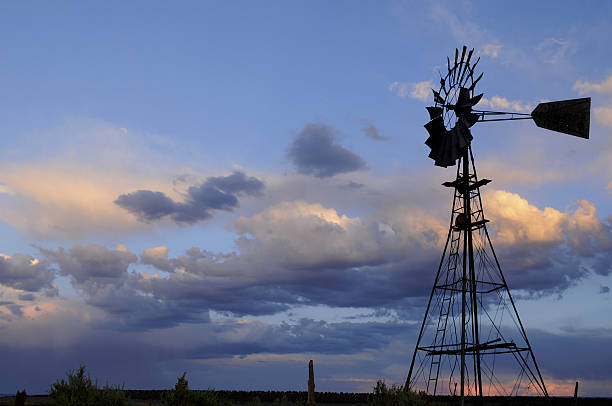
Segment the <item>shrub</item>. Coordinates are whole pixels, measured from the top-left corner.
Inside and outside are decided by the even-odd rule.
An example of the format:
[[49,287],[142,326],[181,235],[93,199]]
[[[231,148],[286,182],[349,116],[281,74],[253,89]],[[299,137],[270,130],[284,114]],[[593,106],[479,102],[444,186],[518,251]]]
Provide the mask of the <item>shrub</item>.
[[162,397],[162,404],[166,406],[222,406],[217,397],[214,390],[210,389],[202,391],[197,391],[189,390],[185,372],[181,377],[178,377],[174,390],[165,392]]
[[404,390],[403,386],[392,385],[389,388],[383,380],[378,380],[373,390],[373,396],[369,402],[369,406],[418,406],[433,405],[424,392],[417,393],[409,390]]
[[129,402],[122,387],[105,385],[103,388],[98,388],[97,382],[93,382],[89,374],[85,375],[85,366],[81,365],[77,371],[70,370],[67,374],[67,382],[63,379],[56,381],[51,387],[49,391],[49,396],[54,399],[55,403],[60,406],[127,406]]

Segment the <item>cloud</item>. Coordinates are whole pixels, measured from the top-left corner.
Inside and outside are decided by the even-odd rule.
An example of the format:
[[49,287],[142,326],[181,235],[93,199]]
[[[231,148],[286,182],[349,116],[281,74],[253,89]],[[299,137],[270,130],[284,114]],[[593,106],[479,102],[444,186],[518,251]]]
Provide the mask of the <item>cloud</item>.
[[95,244],[84,246],[76,245],[68,250],[60,247],[56,250],[50,250],[39,247],[40,252],[48,261],[57,265],[61,275],[69,276],[73,287],[81,294],[87,304],[104,312],[105,318],[97,320],[100,326],[117,330],[145,330],[159,328],[168,328],[179,324],[192,322],[203,323],[209,320],[208,309],[191,307],[178,300],[165,301],[153,295],[142,286],[147,286],[147,279],[161,278],[157,275],[128,272],[128,266],[137,263],[137,256],[121,246],[111,250]]
[[388,90],[396,94],[400,97],[404,98],[408,96],[412,98],[424,101],[427,101],[430,96],[431,98],[431,90],[433,87],[432,81],[412,82],[401,82],[395,81],[388,86]]
[[313,123],[308,123],[302,130],[293,141],[289,147],[287,154],[297,169],[299,173],[312,175],[321,178],[331,177],[338,174],[355,171],[367,167],[362,158],[344,147],[336,143],[333,129],[325,124]]
[[598,83],[591,82],[578,80],[574,85],[573,88],[575,90],[581,95],[588,93],[612,93],[612,75],[611,75],[603,81]]
[[241,234],[249,234],[255,237],[256,244],[270,254],[284,266],[292,268],[306,268],[351,267],[366,265],[382,264],[407,254],[407,252],[430,251],[440,247],[441,240],[445,234],[444,225],[425,213],[416,210],[410,214],[403,212],[388,213],[390,218],[377,218],[371,217],[364,219],[339,214],[336,210],[301,201],[279,203],[250,218],[241,217],[235,221],[235,228]]
[[537,51],[539,51],[541,56],[546,63],[557,64],[564,61],[573,44],[569,41],[565,40],[561,40],[556,38],[550,38],[541,42],[536,48]]
[[486,44],[481,47],[482,49],[482,53],[492,58],[492,59],[496,59],[499,55],[500,52],[502,48],[502,45],[494,44]]
[[364,134],[368,137],[377,141],[387,141],[391,139],[391,137],[386,136],[382,136],[380,135],[377,127],[373,124],[369,122],[366,122],[366,124],[364,128],[363,127]]
[[604,285],[600,286],[600,292],[598,293],[602,294],[606,294],[610,292],[610,288],[607,286],[602,286]]
[[492,109],[511,110],[515,112],[531,112],[533,108],[531,104],[518,101],[511,101],[503,97],[498,96],[494,96],[490,99],[483,97],[480,101],[476,106],[476,108],[488,107]]
[[492,240],[506,270],[511,276],[512,288],[544,292],[562,291],[588,275],[590,271],[607,276],[612,270],[610,266],[612,258],[612,227],[603,222],[598,218],[594,205],[586,200],[581,200],[574,209],[563,212],[550,208],[539,209],[517,194],[499,190],[491,190],[483,194],[487,216],[491,221]]
[[600,252],[612,252],[612,226],[604,223],[599,219],[595,206],[583,198],[578,203],[572,214],[568,216],[566,226],[567,241],[570,247],[579,255],[588,257]]
[[[274,204],[249,217],[240,217],[233,222],[233,229],[239,235],[235,241],[236,253],[216,253],[194,247],[175,257],[169,257],[167,245],[145,249],[139,259],[123,245],[113,249],[92,245],[52,250],[40,249],[45,261],[58,267],[61,275],[69,276],[74,287],[88,304],[102,311],[119,328],[160,328],[185,323],[206,323],[209,310],[236,315],[271,315],[304,305],[324,305],[332,307],[374,307],[393,310],[406,319],[421,309],[422,303],[412,300],[423,296],[430,287],[432,273],[436,268],[448,229],[447,221],[430,210],[406,204],[404,198],[397,197],[397,201],[378,202],[379,208],[367,215],[349,215],[327,205],[296,200]],[[534,295],[549,294],[567,289],[592,271],[604,275],[610,272],[612,238],[609,225],[599,220],[594,205],[584,200],[566,211],[537,207],[518,195],[501,190],[490,190],[483,195],[492,238],[512,287]],[[162,275],[137,270],[142,263],[163,271]],[[233,191],[240,189],[223,185]]]
[[31,292],[36,292],[45,289],[50,289],[54,288],[53,281],[56,275],[47,262],[42,262],[28,254],[23,254],[17,253],[11,256],[0,254],[0,284],[6,286],[16,289]]
[[528,203],[528,201],[517,194],[499,190],[490,190],[485,193],[485,205],[487,212],[494,218],[495,234],[495,241],[500,244],[513,245],[521,243],[558,243],[563,241],[563,234],[562,225],[567,219],[567,214],[549,207],[542,210]]
[[612,108],[608,107],[600,107],[592,109],[595,117],[595,120],[602,125],[608,127],[608,128],[612,128]]
[[160,246],[159,247],[149,248],[145,250],[141,256],[142,263],[151,265],[157,268],[157,269],[170,272],[174,269],[169,260],[168,259],[168,246]]
[[9,185],[13,193],[5,197],[3,208],[0,218],[25,234],[29,234],[39,240],[58,239],[78,240],[93,234],[122,234],[128,232],[140,232],[147,228],[138,223],[133,217],[112,203],[121,190],[134,187],[137,183],[153,186],[157,184],[134,175],[130,175],[113,168],[95,168],[67,163],[46,162],[39,165],[6,164],[0,167],[0,175],[5,183]]
[[35,297],[32,293],[23,293],[25,294],[21,294],[17,297],[19,297],[19,300],[26,301],[32,301],[36,298]]
[[94,244],[90,244],[86,246],[76,245],[67,251],[61,247],[56,250],[48,250],[43,248],[39,248],[42,254],[50,261],[59,265],[60,273],[65,276],[71,276],[78,283],[95,280],[99,281],[116,279],[127,273],[128,266],[132,263],[136,262],[137,258],[134,254],[120,247],[115,250],[110,250],[102,246]]
[[246,176],[243,172],[235,171],[230,175],[223,177],[210,177],[204,182],[198,186],[190,186],[187,190],[184,202],[176,202],[161,192],[156,192],[148,190],[140,190],[130,193],[121,195],[115,200],[115,204],[135,215],[140,220],[146,222],[158,221],[165,217],[169,217],[178,223],[193,223],[211,218],[213,210],[230,211],[239,206],[238,195],[261,196],[264,186],[263,182],[256,178]]

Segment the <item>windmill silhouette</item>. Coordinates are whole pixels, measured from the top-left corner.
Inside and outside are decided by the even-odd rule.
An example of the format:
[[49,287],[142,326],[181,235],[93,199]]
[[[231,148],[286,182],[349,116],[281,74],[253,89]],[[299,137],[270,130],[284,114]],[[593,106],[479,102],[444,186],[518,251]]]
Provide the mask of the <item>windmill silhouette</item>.
[[474,93],[475,87],[484,74],[475,75],[475,69],[480,59],[471,64],[474,48],[465,55],[468,48],[464,46],[459,58],[459,49],[455,50],[454,62],[447,58],[447,73],[441,77],[439,90],[433,90],[434,106],[427,107],[431,120],[424,126],[430,135],[424,143],[432,149],[429,155],[437,166],[446,167],[458,164],[455,179],[442,184],[454,190],[451,220],[444,250],[438,268],[412,358],[405,389],[422,390],[434,395],[459,395],[463,406],[466,396],[487,396],[548,395],[545,383],[493,246],[487,229],[480,191],[490,180],[477,178],[471,144],[473,139],[470,129],[478,122],[532,119],[538,127],[589,139],[590,98],[541,103],[530,114],[473,109],[484,95]]

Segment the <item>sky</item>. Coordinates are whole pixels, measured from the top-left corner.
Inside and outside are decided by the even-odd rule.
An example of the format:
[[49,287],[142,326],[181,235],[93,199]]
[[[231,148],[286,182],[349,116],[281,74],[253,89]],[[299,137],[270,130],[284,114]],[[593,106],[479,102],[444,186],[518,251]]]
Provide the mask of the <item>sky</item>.
[[529,113],[541,101],[592,97],[590,140],[539,129],[530,121],[475,124],[472,145],[479,176],[494,180],[481,191],[492,240],[550,393],[570,396],[577,380],[584,396],[612,396],[612,317],[612,52],[612,4],[608,2],[495,2],[325,1],[43,2],[0,3],[0,325],[0,393],[44,393],[54,381],[83,363],[97,380],[142,389],[170,388],[185,370],[192,389],[306,390],[308,360],[314,360],[317,391],[370,391],[377,379],[403,384],[448,230],[453,191],[439,185],[455,177],[455,169],[434,167],[425,145],[427,110],[447,59],[463,44],[475,49],[483,76],[476,89],[485,95],[478,107]]

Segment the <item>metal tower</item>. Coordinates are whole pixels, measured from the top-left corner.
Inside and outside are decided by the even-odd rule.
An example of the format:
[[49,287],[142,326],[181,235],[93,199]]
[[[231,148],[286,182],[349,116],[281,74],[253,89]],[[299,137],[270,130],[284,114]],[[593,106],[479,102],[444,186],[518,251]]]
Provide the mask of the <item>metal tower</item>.
[[[489,183],[490,179],[478,179],[471,149],[468,145],[460,159],[455,180],[442,185],[454,189],[453,206],[449,231],[413,356],[405,387],[435,394],[470,396],[548,394],[533,352],[488,234],[479,188]],[[508,377],[514,383],[508,387]]]

